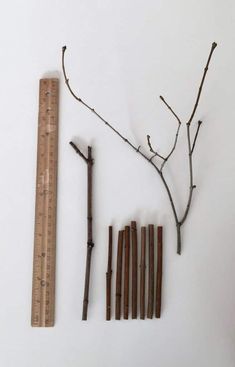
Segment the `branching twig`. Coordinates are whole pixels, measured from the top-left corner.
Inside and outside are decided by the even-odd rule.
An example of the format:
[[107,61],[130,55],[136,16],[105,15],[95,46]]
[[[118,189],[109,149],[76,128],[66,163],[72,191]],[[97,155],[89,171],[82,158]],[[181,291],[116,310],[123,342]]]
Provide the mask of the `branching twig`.
[[[124,136],[109,122],[103,117],[93,108],[74,93],[70,85],[65,68],[64,57],[65,57],[66,45],[62,49],[62,66],[65,82],[72,96],[85,107],[93,113],[107,126],[126,143],[152,165],[159,175],[166,190],[172,210],[177,230],[177,253],[181,254],[181,227],[185,221],[188,215],[192,200],[193,189],[196,187],[193,183],[193,175],[192,156],[200,128],[200,123],[198,126],[193,143],[191,145],[190,127],[196,112],[200,99],[202,90],[208,70],[212,55],[217,45],[214,41],[212,45],[199,88],[194,106],[190,117],[186,125],[187,127],[187,133],[189,160],[189,179],[190,183],[189,188],[188,199],[185,211],[181,219],[177,213],[174,201],[168,184],[163,174],[163,169],[166,163],[172,155],[175,150],[177,145],[180,128],[182,124],[181,120],[171,107],[161,95],[160,98],[179,123],[178,124],[173,146],[168,155],[165,157],[156,152],[151,145],[150,136],[147,136],[147,140],[150,151],[153,155],[149,157],[141,151],[140,146],[136,147],[133,143]],[[153,162],[153,158],[157,156],[163,160],[160,168]]]
[[91,258],[92,250],[94,246],[92,234],[92,167],[93,163],[92,152],[92,148],[88,145],[88,153],[87,158],[72,141],[70,144],[74,149],[82,158],[87,164],[87,251],[86,264],[85,279],[84,292],[83,305],[82,320],[87,320],[88,305],[89,299],[89,290],[90,278]]

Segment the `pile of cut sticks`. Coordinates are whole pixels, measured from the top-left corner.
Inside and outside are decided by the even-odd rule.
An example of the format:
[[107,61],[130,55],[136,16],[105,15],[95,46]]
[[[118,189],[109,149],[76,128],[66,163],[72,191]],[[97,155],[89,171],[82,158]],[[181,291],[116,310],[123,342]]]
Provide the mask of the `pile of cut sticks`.
[[[155,318],[160,318],[161,314],[162,273],[163,234],[163,226],[158,226],[155,234],[155,228],[153,224],[141,227],[140,241],[138,241],[137,230],[137,226],[136,221],[132,221],[130,225],[126,225],[123,229],[118,231],[118,236],[116,256],[116,279],[115,302],[115,319],[120,320],[121,318],[128,319],[131,310],[131,319],[138,319],[138,313],[141,320],[145,319],[146,315],[146,307],[147,309],[147,318],[152,319],[155,313]],[[109,225],[108,256],[108,262],[106,276],[106,320],[111,320],[112,316],[112,268],[113,246],[113,227]],[[138,272],[138,261],[140,253],[139,270]],[[147,293],[146,290],[146,280],[148,280]],[[137,247],[140,242],[140,249]],[[155,241],[155,236],[158,239]]]

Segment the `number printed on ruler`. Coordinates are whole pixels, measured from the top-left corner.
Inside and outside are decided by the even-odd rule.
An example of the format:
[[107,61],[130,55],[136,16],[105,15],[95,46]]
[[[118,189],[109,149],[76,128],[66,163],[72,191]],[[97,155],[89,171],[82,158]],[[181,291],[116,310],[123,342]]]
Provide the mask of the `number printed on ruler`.
[[54,322],[55,296],[55,269],[56,247],[56,213],[57,191],[57,170],[58,148],[58,108],[59,80],[54,79],[41,79],[39,90],[39,108],[38,131],[37,162],[36,194],[35,217],[34,252],[33,275],[32,306],[31,325],[36,327],[53,326]]

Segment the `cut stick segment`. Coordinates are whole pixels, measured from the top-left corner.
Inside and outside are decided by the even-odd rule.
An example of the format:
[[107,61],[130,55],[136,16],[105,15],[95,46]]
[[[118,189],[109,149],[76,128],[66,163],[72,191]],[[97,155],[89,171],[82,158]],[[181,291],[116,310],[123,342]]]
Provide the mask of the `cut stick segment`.
[[112,286],[111,282],[112,278],[112,226],[109,226],[109,231],[108,250],[108,262],[106,276],[106,320],[110,320],[111,318],[111,292]]
[[116,279],[116,301],[115,314],[115,318],[116,320],[120,320],[121,316],[121,302],[122,282],[122,268],[123,248],[123,236],[124,232],[122,229],[120,232],[119,230],[118,240],[117,259]]
[[130,228],[131,227],[127,226],[125,228],[125,251],[124,270],[124,319],[128,319],[129,313],[129,273],[130,253]]
[[157,232],[158,236],[157,241],[157,269],[156,288],[156,307],[155,314],[156,318],[160,318],[161,314],[161,300],[162,280],[162,257],[163,243],[162,245],[163,230],[162,226],[159,226]]
[[138,261],[137,242],[137,232],[136,221],[132,221],[131,223],[131,227],[132,247],[132,319],[136,319],[137,317],[137,297],[138,277]]
[[146,227],[141,227],[141,252],[140,271],[140,319],[145,319],[145,281],[146,261]]
[[147,317],[151,319],[153,318],[154,302],[154,225],[150,224],[148,227],[149,231],[149,263],[148,282],[148,302]]

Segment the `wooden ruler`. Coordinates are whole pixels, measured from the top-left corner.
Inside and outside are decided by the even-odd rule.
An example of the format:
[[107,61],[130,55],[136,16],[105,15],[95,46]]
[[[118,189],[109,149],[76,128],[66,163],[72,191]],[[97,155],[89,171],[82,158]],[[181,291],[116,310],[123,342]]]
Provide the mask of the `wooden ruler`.
[[55,295],[55,269],[56,247],[56,210],[57,188],[57,170],[58,148],[58,111],[59,83],[58,79],[41,79],[39,89],[39,108],[38,131],[37,162],[36,193],[35,223],[34,246],[33,280],[32,293],[32,306],[31,325],[34,327],[48,327],[54,325]]

